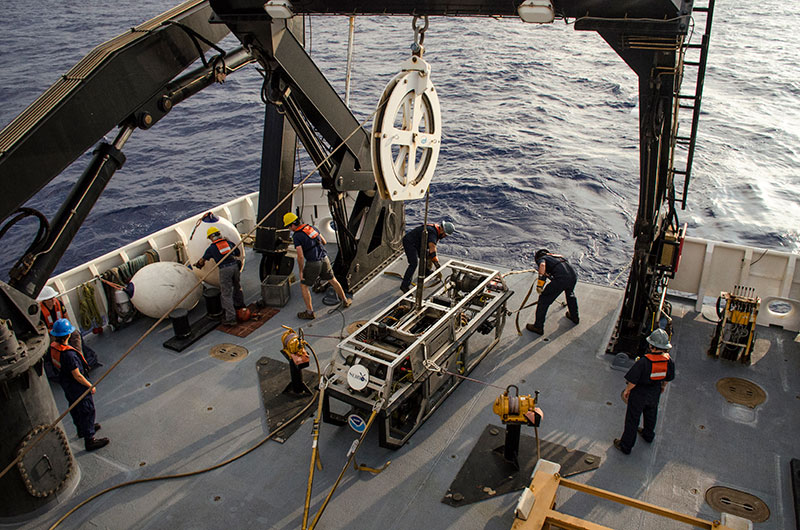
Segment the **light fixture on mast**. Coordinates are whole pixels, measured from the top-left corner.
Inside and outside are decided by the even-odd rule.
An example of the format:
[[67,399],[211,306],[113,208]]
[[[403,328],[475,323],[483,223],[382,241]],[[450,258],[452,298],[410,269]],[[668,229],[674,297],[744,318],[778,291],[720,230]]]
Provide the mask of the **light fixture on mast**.
[[292,7],[290,2],[286,0],[270,0],[264,4],[264,9],[271,18],[276,19],[288,19],[293,17]]
[[553,23],[555,16],[554,9],[551,0],[526,0],[518,6],[518,14],[523,21],[527,23]]

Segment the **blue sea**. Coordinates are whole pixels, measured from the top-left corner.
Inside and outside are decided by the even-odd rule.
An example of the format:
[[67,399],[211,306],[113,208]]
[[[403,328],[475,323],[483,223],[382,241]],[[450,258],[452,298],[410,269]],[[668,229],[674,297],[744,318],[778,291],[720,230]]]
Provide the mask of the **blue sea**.
[[[585,280],[609,284],[629,263],[633,245],[631,233],[638,202],[638,101],[636,76],[595,32],[578,32],[562,21],[546,26],[528,25],[515,18],[436,19],[432,19],[425,38],[426,55],[442,106],[443,142],[430,200],[430,216],[455,222],[457,233],[442,243],[442,252],[519,269],[529,268],[536,248],[544,246],[570,257]],[[797,62],[800,34],[794,25],[800,14],[800,3],[768,0],[755,4],[717,2],[688,209],[679,212],[680,221],[688,223],[690,235],[800,253],[800,67]],[[181,104],[149,131],[137,130],[124,149],[128,161],[113,179],[58,266],[58,273],[205,209],[257,189],[264,108],[259,96],[261,77],[251,65]],[[4,0],[0,28],[0,128],[4,126],[95,46],[174,6],[171,1],[105,2],[96,1]],[[351,107],[358,120],[369,119],[387,82],[397,73],[413,39],[410,17],[364,17],[356,21]],[[306,29],[307,47],[334,87],[344,94],[348,23],[343,17],[313,17]],[[28,203],[52,217],[91,157],[87,152]],[[28,245],[37,228],[32,221],[19,224],[5,236],[0,275],[4,281],[12,264]],[[423,201],[407,202],[407,223],[420,223]],[[297,174],[304,176],[312,167],[304,155]],[[232,50],[239,42],[229,36],[222,45]]]

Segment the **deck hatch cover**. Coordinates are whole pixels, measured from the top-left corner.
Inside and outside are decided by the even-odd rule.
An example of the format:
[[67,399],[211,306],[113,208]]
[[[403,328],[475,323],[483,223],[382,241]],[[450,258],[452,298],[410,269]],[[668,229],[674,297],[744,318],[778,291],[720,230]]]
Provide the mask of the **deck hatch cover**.
[[724,512],[747,519],[755,523],[765,522],[770,517],[770,511],[765,502],[753,495],[745,492],[722,486],[714,486],[705,491],[705,500],[711,507],[720,512]]
[[35,497],[47,497],[59,491],[70,477],[74,470],[74,463],[68,441],[64,432],[59,426],[47,431],[48,425],[41,424],[33,429],[20,444],[18,452],[23,452],[33,439],[38,439],[42,432],[46,432],[41,440],[27,452],[17,465],[23,481],[28,492]]
[[247,356],[249,352],[247,349],[242,346],[229,343],[222,343],[212,347],[209,354],[216,359],[228,362],[235,362],[239,361]]
[[753,382],[745,379],[733,377],[720,379],[715,386],[719,392],[727,401],[746,406],[750,408],[754,408],[762,403],[766,400],[766,394],[763,389]]

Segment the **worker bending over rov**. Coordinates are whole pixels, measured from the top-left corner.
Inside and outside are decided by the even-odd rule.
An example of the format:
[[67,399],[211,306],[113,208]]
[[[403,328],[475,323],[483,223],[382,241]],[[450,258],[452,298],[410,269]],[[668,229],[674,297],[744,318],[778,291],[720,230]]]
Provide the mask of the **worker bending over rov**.
[[[614,446],[625,454],[630,454],[631,450],[635,443],[637,431],[646,442],[650,443],[654,440],[660,394],[664,392],[668,382],[674,379],[675,368],[673,360],[670,358],[669,351],[672,347],[667,334],[663,329],[656,329],[646,339],[649,344],[648,353],[638,358],[636,362],[625,375],[627,385],[623,393],[623,397],[627,402],[627,406],[624,431],[622,437],[613,441]],[[642,415],[644,416],[643,427],[639,429],[638,425]]]
[[[534,324],[527,323],[526,329],[540,335],[544,332],[544,324],[548,308],[556,299],[560,293],[564,292],[566,298],[568,310],[566,317],[575,323],[579,324],[579,317],[577,299],[574,293],[574,289],[577,282],[577,276],[574,270],[563,256],[551,253],[545,249],[540,249],[535,254],[535,260],[537,264],[539,275],[536,288],[539,295]],[[546,279],[550,279],[549,283],[545,285]]]
[[95,408],[93,398],[95,391],[91,382],[87,379],[88,365],[82,353],[67,343],[69,335],[76,330],[68,319],[59,319],[53,325],[51,332],[53,339],[50,346],[51,361],[59,376],[59,380],[66,398],[70,405],[76,402],[87,389],[91,387],[91,393],[82,399],[70,412],[79,437],[84,438],[86,451],[92,451],[106,446],[110,441],[106,438],[95,439],[95,432],[100,429],[100,424],[95,423]]
[[[410,289],[413,278],[417,268],[422,240],[423,226],[421,225],[406,233],[402,240],[403,247],[408,261],[408,266],[405,272],[401,286],[401,290],[405,293]],[[455,229],[453,223],[444,221],[440,224],[427,224],[425,228],[427,229],[427,252],[426,258],[431,260],[435,268],[439,268],[440,264],[437,255],[437,244],[439,240],[454,233]]]
[[352,303],[352,299],[347,298],[341,285],[334,275],[324,246],[327,242],[317,229],[311,225],[300,222],[296,214],[290,212],[283,216],[284,226],[290,228],[297,255],[297,259],[302,295],[307,310],[297,314],[298,318],[310,320],[315,318],[309,286],[313,286],[318,277],[329,282],[334,289],[344,308],[349,307]]
[[[221,303],[225,316],[225,325],[237,325],[236,310],[245,307],[244,299],[240,281],[241,262],[240,258],[241,252],[234,243],[223,237],[218,229],[212,226],[207,230],[207,237],[211,243],[201,258],[194,265],[202,269],[206,261],[213,259],[218,265],[221,296]],[[229,254],[233,254],[222,262],[224,257]]]

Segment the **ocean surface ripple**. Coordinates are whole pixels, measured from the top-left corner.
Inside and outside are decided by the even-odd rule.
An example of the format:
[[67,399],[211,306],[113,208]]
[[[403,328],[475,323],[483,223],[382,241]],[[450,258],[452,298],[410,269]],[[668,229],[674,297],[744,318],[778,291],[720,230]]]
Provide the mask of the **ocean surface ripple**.
[[[430,198],[430,218],[453,220],[458,232],[442,244],[442,252],[518,269],[529,268],[536,249],[544,245],[569,257],[578,266],[582,279],[607,284],[626,268],[632,249],[631,233],[638,203],[638,100],[636,76],[595,32],[578,32],[562,22],[547,26],[525,25],[519,19],[432,19],[424,43],[442,108],[443,144]],[[758,5],[717,3],[689,203],[679,218],[689,224],[689,235],[794,252],[800,251],[800,70],[796,58],[800,35],[793,27],[800,4],[768,0]],[[136,131],[124,149],[128,162],[113,179],[58,266],[58,273],[212,206],[257,189],[264,108],[259,96],[261,77],[251,65],[182,104],[149,131]],[[171,1],[149,0],[121,4],[89,0],[76,5],[53,1],[5,0],[0,35],[0,128],[5,126],[93,47],[175,5]],[[350,104],[357,119],[369,122],[383,88],[407,57],[413,36],[409,17],[357,18]],[[314,17],[306,31],[311,53],[337,91],[344,93],[348,19],[339,17]],[[28,203],[52,217],[91,157],[87,152]],[[34,222],[24,222],[7,234],[1,267],[3,278],[35,234]],[[407,203],[407,223],[421,223],[424,203]],[[298,176],[312,169],[308,157],[302,153]],[[223,47],[233,49],[239,42],[228,36]]]

